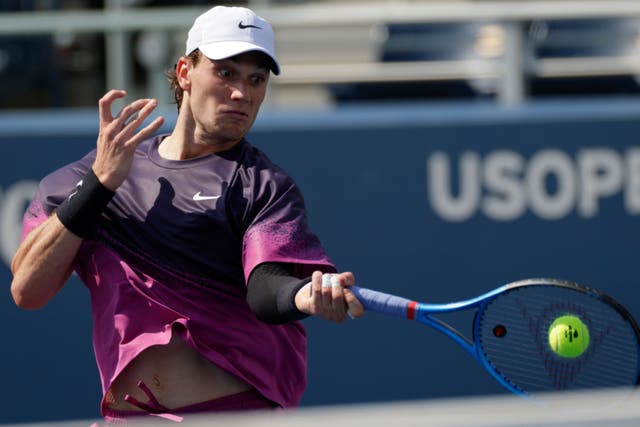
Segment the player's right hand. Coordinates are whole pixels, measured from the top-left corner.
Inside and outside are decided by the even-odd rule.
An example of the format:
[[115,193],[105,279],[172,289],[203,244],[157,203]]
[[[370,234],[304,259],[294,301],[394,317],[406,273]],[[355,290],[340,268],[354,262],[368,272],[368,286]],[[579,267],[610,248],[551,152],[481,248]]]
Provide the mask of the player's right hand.
[[164,121],[163,117],[158,117],[143,129],[138,129],[157,106],[157,99],[139,99],[123,107],[115,117],[112,114],[112,105],[115,100],[126,96],[126,92],[122,90],[111,90],[99,100],[99,111],[100,125],[97,143],[97,153],[95,161],[92,167],[95,174],[103,185],[114,192],[128,176],[137,146],[160,128]]
[[300,289],[295,296],[295,302],[296,306],[301,312],[335,322],[342,322],[348,315],[353,318],[359,317],[364,314],[364,308],[360,302],[348,288],[355,284],[355,276],[350,272],[346,272],[334,274],[324,274],[319,271],[315,271],[312,275],[312,281]]

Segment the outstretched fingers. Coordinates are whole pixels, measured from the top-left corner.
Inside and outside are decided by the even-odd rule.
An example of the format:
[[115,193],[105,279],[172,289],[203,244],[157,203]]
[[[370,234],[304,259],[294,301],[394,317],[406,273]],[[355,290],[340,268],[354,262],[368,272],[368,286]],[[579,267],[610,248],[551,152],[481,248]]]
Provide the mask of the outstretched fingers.
[[117,141],[121,142],[125,146],[138,144],[160,128],[164,121],[160,116],[154,120],[147,126],[136,133],[139,128],[155,109],[159,103],[154,99],[142,99],[136,100],[126,105],[120,110],[116,116],[113,116],[112,109],[113,102],[120,98],[126,97],[126,92],[122,90],[111,90],[99,100],[100,131],[109,140]]
[[98,102],[101,127],[106,124],[110,123],[114,120],[111,109],[113,102],[118,99],[126,97],[126,91],[113,89],[106,93]]
[[129,172],[137,146],[161,127],[164,122],[163,117],[157,117],[142,129],[141,127],[158,105],[157,99],[141,99],[133,101],[121,108],[117,115],[113,116],[112,111],[112,105],[114,101],[125,96],[127,92],[120,90],[111,90],[101,98],[99,102],[100,130],[97,143],[97,153],[93,168],[100,181],[108,188],[114,191],[126,178]]
[[129,105],[130,110],[125,113],[123,108],[123,118],[125,122],[121,132],[126,139],[125,144],[136,146],[160,128],[164,121],[163,117],[158,117],[145,127],[137,131],[144,122],[154,110],[158,104],[157,100],[152,99],[148,100],[139,100]]

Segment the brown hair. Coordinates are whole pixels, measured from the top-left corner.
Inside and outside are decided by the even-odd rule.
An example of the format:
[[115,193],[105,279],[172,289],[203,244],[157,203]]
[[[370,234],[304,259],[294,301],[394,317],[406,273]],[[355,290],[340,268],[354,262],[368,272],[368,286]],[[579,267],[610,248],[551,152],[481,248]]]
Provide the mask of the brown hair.
[[[166,76],[169,82],[170,88],[173,92],[175,101],[179,110],[181,106],[183,97],[183,90],[180,86],[178,80],[176,70],[174,65],[174,69],[170,69],[166,72]],[[201,52],[197,48],[186,57],[192,62],[193,66],[197,65],[202,56]]]

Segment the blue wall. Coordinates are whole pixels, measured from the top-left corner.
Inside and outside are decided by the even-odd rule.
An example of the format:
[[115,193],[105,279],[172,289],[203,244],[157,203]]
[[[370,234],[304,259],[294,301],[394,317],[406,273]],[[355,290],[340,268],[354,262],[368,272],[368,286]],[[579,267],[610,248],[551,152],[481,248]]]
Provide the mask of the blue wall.
[[[468,298],[504,283],[528,277],[553,276],[584,283],[603,290],[623,302],[635,316],[640,316],[640,296],[634,260],[640,245],[635,233],[640,230],[640,145],[636,140],[640,130],[640,101],[574,102],[538,103],[507,111],[489,104],[362,106],[323,112],[265,112],[248,138],[294,176],[305,195],[312,225],[340,269],[355,271],[359,284],[416,299],[443,302]],[[369,314],[365,318],[336,325],[313,319],[305,320],[309,333],[309,387],[302,404],[311,405],[506,393],[454,343],[423,326]],[[0,422],[98,417],[100,389],[91,346],[91,320],[86,291],[75,277],[44,310],[29,312],[15,308],[7,291],[0,301],[0,320],[5,327],[0,367],[2,408]],[[0,275],[9,288],[10,276],[7,263],[15,247],[22,213],[37,180],[52,169],[78,157],[94,147],[97,124],[96,111],[0,115],[0,249],[3,260]],[[450,317],[468,332],[470,319],[463,315]],[[166,115],[171,125],[173,110]]]

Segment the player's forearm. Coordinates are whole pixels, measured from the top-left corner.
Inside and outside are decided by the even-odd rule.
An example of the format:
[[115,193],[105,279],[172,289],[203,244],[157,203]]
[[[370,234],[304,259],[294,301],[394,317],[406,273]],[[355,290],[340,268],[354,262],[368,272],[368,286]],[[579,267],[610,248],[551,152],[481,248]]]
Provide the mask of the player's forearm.
[[14,277],[11,287],[12,295],[17,305],[23,308],[34,309],[43,307],[62,287],[71,273],[74,259],[83,239],[92,235],[102,212],[114,195],[114,191],[104,186],[91,167],[76,186],[74,191],[57,207],[56,212],[39,227],[30,232],[19,248],[12,263],[12,270]]
[[13,275],[11,286],[12,297],[19,307],[27,309],[37,309],[46,305],[62,287],[71,274],[73,261],[83,240],[71,232],[58,220],[57,215],[52,215],[49,219],[31,232],[24,240],[18,249],[12,261],[11,268]]
[[285,323],[304,318],[308,316],[295,308],[294,297],[298,290],[306,283],[308,279],[301,280],[292,276],[286,264],[276,263],[265,263],[258,266],[252,273],[248,283],[247,301],[251,309],[258,318],[266,323],[277,324]]

